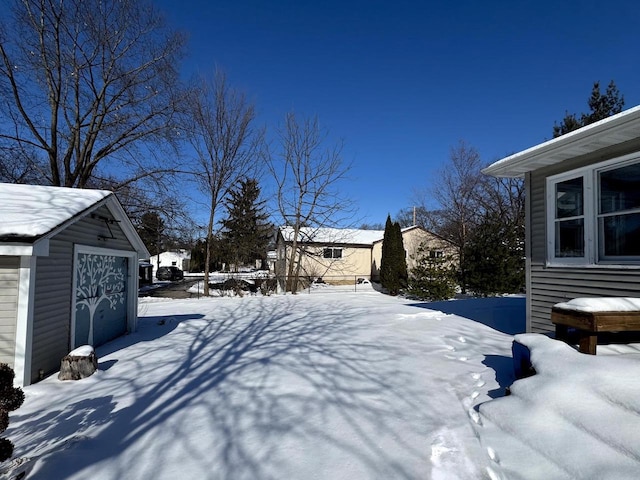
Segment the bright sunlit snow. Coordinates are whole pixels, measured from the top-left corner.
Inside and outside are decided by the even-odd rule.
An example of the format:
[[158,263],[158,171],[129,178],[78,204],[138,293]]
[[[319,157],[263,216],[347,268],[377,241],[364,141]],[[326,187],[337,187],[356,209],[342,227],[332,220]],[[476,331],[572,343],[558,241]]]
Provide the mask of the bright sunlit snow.
[[2,222],[0,222],[0,236],[31,237],[36,237],[44,234],[111,194],[109,191],[59,187],[0,183],[0,205],[2,205]]
[[636,355],[610,355],[613,347],[599,347],[597,358],[580,354],[563,344],[538,335],[521,335],[519,340],[530,348],[537,375],[514,383],[510,397],[504,397],[505,388],[513,383],[511,351],[512,336],[479,322],[507,331],[524,323],[524,298],[512,297],[422,304],[379,294],[365,284],[357,292],[328,288],[310,294],[181,300],[141,299],[139,331],[97,349],[100,371],[85,380],[61,382],[54,376],[25,389],[27,401],[13,414],[6,435],[14,441],[13,474],[28,470],[28,479],[176,479],[456,479],[629,478],[630,473],[640,471],[640,388]]
[[640,310],[640,298],[626,297],[598,297],[594,298],[576,298],[569,301],[556,304],[555,306],[561,309],[588,312],[623,312],[636,311]]

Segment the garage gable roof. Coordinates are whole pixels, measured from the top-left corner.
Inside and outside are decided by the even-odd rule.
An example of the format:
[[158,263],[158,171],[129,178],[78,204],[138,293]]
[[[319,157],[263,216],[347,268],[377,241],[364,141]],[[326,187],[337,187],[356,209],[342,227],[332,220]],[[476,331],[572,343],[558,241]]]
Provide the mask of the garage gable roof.
[[136,251],[141,255],[148,254],[147,250],[113,192],[107,191],[48,186],[0,183],[0,243],[36,244],[39,240],[49,238],[71,223],[93,211],[103,205],[107,206],[116,220],[120,221],[120,225],[128,240]]
[[0,222],[0,239],[4,241],[11,239],[33,240],[43,236],[113,193],[101,190],[88,190],[58,187],[15,184],[0,184],[0,208],[2,212],[2,222]]
[[640,137],[640,105],[630,109],[545,142],[502,159],[481,170],[486,174],[498,177],[520,177],[526,173],[543,167],[557,164],[567,159],[587,154]]

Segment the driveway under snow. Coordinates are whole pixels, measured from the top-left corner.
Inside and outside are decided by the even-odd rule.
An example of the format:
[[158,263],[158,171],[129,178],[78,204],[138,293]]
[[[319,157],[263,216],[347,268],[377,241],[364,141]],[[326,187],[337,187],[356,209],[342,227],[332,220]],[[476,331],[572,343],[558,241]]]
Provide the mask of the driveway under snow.
[[55,376],[25,389],[27,396],[24,406],[12,414],[8,435],[17,446],[11,466],[15,472],[29,470],[28,479],[164,479],[187,478],[216,479],[418,479],[482,479],[491,460],[477,439],[473,419],[473,406],[501,394],[512,379],[495,374],[509,370],[511,337],[482,324],[372,291],[347,293],[320,293],[283,296],[178,300],[150,299],[141,301],[139,331],[98,349],[101,370],[90,378],[75,382],[59,382]]
[[513,383],[511,396],[504,397],[504,388],[512,384],[511,341],[523,325],[524,299],[514,297],[419,304],[369,291],[347,292],[329,288],[327,292],[284,296],[179,300],[149,299],[141,301],[139,331],[99,348],[100,370],[90,378],[75,382],[59,382],[55,376],[25,389],[26,403],[11,415],[11,425],[5,433],[16,445],[14,458],[0,467],[0,474],[12,479],[25,472],[27,480],[90,479],[104,480],[137,479],[425,479],[446,480],[633,479],[640,470],[640,345],[599,346],[597,356],[580,354],[567,345],[540,335],[518,335],[518,340],[529,347],[537,375]]

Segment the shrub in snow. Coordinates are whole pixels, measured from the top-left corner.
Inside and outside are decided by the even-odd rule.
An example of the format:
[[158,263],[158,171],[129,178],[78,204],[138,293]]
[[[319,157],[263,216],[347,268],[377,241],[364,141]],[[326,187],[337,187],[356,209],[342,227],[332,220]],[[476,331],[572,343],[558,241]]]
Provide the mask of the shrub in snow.
[[525,283],[525,257],[523,240],[523,225],[518,222],[507,223],[499,217],[488,215],[483,219],[482,223],[475,228],[464,249],[464,255],[466,268],[464,280],[467,288],[479,295],[486,296],[503,293],[518,293],[524,291]]
[[409,278],[408,293],[421,299],[434,300],[445,300],[454,297],[456,290],[456,272],[452,264],[451,258],[447,256],[438,257],[432,254],[424,244],[419,247],[416,257],[417,262],[415,267],[411,269]]
[[[14,376],[14,371],[8,365],[4,363],[0,365],[0,433],[7,429],[9,422],[9,412],[15,410],[21,406],[24,400],[24,394],[21,388],[13,386]],[[0,462],[7,460],[13,455],[13,445],[11,441],[5,438],[0,438]]]

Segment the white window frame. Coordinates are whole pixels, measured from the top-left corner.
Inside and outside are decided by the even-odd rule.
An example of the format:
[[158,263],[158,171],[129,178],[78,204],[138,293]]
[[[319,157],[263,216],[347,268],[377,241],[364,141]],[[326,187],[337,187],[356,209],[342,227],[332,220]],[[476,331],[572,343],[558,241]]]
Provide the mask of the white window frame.
[[[560,266],[619,265],[640,266],[640,256],[635,257],[601,258],[599,244],[600,235],[598,202],[599,198],[599,184],[598,177],[600,172],[616,169],[635,163],[640,163],[640,154],[636,153],[551,176],[546,179],[546,244],[547,266]],[[583,179],[583,197],[584,237],[584,255],[580,257],[555,257],[556,198],[556,184],[580,177]]]

